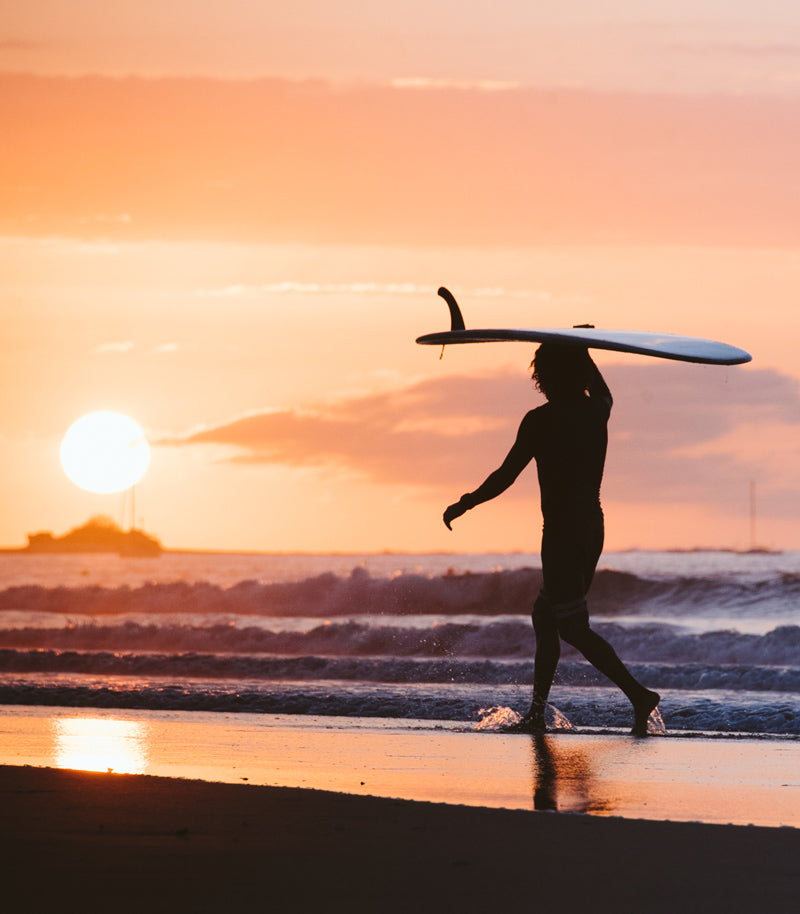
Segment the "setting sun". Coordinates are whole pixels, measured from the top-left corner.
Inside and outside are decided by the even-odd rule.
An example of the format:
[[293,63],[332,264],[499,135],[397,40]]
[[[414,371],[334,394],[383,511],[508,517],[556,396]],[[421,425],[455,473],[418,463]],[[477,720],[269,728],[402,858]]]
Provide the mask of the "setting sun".
[[80,487],[94,493],[105,494],[119,492],[129,488],[141,479],[147,469],[150,458],[150,449],[143,432],[136,422],[121,414],[110,412],[96,412],[83,416],[70,427],[61,444],[60,455],[63,468],[70,480]]

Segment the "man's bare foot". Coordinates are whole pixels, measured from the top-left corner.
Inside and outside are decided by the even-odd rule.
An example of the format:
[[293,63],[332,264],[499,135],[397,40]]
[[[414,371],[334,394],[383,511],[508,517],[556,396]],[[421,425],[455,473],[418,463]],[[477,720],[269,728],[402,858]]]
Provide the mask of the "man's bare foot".
[[535,734],[541,734],[546,732],[546,727],[544,715],[545,705],[537,705],[533,707],[518,721],[505,728],[505,732]]
[[645,690],[641,698],[634,705],[635,722],[631,732],[632,735],[643,737],[648,734],[647,725],[648,719],[653,710],[657,707],[661,699],[660,695],[656,691]]

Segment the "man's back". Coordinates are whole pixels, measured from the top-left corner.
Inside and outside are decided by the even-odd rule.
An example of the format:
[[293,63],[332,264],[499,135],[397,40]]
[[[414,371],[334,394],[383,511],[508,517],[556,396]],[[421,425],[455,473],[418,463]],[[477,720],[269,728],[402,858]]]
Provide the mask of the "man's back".
[[600,509],[600,492],[607,447],[607,425],[610,409],[604,398],[581,396],[550,401],[534,411],[535,420],[532,430],[536,436],[534,450],[541,493],[542,512],[546,524],[558,525],[596,514]]

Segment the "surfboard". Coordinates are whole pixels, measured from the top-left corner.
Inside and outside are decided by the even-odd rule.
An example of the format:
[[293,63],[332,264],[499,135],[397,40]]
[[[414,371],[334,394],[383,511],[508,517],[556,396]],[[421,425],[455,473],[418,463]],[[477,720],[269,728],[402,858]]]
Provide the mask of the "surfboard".
[[496,329],[466,329],[460,309],[452,293],[442,286],[437,293],[448,303],[451,319],[451,330],[426,334],[417,338],[416,343],[423,345],[445,345],[508,341],[549,342],[644,355],[666,359],[706,364],[733,365],[749,362],[752,356],[744,350],[728,344],[702,338],[646,331],[600,329],[587,324],[568,328]]

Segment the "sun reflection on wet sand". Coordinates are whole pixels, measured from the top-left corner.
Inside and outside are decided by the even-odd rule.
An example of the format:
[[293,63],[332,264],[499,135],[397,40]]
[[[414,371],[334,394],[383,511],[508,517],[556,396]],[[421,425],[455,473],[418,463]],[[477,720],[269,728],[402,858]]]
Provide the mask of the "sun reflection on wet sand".
[[145,722],[110,718],[54,718],[51,726],[54,743],[54,767],[92,771],[110,771],[133,774],[144,773],[148,766],[148,728]]

